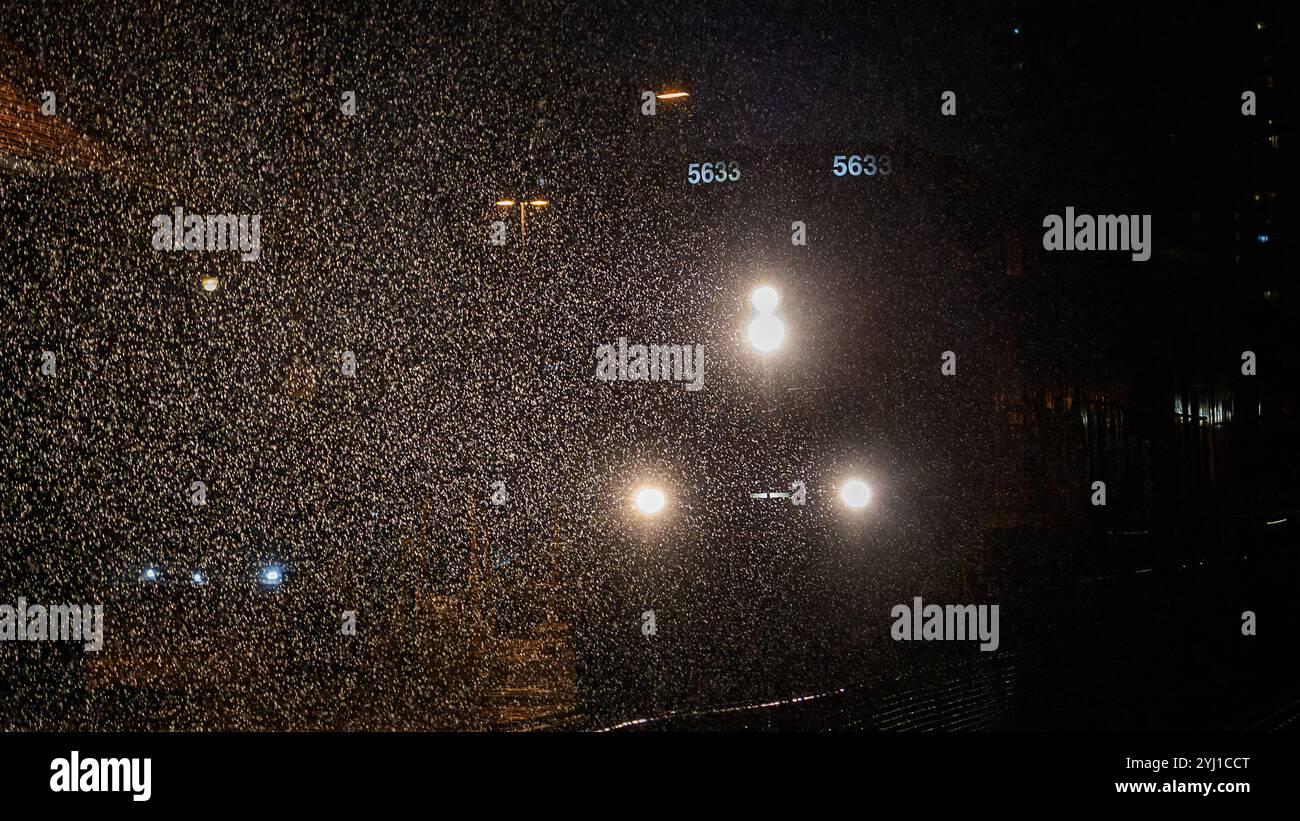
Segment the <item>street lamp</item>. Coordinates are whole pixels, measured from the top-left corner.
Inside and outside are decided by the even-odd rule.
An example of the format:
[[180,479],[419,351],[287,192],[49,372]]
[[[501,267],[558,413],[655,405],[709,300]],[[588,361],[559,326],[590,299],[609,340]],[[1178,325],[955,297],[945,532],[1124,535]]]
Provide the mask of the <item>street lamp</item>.
[[851,508],[858,509],[864,508],[870,501],[872,494],[870,487],[860,479],[850,479],[843,484],[840,489],[840,496],[845,505]]
[[520,210],[521,240],[521,244],[526,244],[526,207],[529,206],[540,209],[549,206],[549,201],[544,199],[537,198],[530,200],[524,200],[504,199],[498,200],[495,204],[497,207],[508,208],[518,204]]

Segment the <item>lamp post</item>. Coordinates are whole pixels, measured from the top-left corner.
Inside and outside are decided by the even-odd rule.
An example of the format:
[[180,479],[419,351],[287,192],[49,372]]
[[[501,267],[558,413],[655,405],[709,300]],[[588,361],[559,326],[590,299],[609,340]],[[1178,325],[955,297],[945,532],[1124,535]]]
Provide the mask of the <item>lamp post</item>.
[[530,206],[540,209],[549,206],[549,201],[538,198],[530,200],[519,199],[519,200],[506,198],[496,201],[495,206],[503,208],[510,208],[517,204],[520,210],[521,244],[526,246],[526,207]]

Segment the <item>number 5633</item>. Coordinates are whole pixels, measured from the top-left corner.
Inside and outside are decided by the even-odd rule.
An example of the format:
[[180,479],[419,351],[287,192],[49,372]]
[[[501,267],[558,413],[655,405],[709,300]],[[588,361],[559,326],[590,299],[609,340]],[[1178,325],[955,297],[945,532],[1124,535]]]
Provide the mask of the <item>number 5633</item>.
[[688,166],[688,180],[690,184],[726,182],[734,182],[740,180],[741,172],[738,162],[716,161],[718,162],[692,163]]
[[836,155],[833,160],[833,173],[837,176],[862,176],[889,175],[893,172],[891,157],[887,155],[869,155]]

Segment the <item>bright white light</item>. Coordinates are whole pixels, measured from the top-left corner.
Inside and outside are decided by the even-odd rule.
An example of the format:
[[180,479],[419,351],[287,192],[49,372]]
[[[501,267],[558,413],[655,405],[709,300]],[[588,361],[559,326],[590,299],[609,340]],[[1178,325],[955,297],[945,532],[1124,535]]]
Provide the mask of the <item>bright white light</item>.
[[261,582],[265,585],[274,587],[281,583],[283,578],[282,571],[277,567],[272,565],[264,568],[261,572],[259,577]]
[[852,479],[843,484],[840,491],[842,501],[851,508],[863,508],[868,504],[871,498],[871,490],[862,480]]
[[157,580],[159,576],[159,572],[156,568],[150,567],[144,570],[142,576],[145,581],[149,582],[153,582]]
[[779,302],[779,296],[776,290],[769,286],[761,286],[754,291],[751,296],[751,303],[756,311],[762,314],[772,314],[776,309]]
[[634,504],[641,513],[648,515],[654,515],[661,511],[666,503],[666,498],[663,492],[657,488],[651,487],[645,487],[638,490],[634,498]]
[[206,578],[204,574],[201,570],[196,570],[192,572],[191,577],[192,584],[196,585],[202,585],[206,583]]
[[763,353],[771,352],[781,345],[785,336],[785,326],[781,320],[770,314],[761,314],[751,321],[748,327],[747,336],[752,347]]
[[202,286],[205,291],[210,292],[216,291],[220,286],[220,279],[215,276],[207,276],[202,279]]

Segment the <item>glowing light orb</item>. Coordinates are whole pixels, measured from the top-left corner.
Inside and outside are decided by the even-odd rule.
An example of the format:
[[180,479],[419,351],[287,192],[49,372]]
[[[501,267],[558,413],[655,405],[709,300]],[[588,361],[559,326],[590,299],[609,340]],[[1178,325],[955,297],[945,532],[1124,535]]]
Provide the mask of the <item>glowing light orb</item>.
[[264,586],[274,587],[279,585],[283,580],[283,571],[277,566],[272,565],[263,568],[259,575],[259,580]]
[[762,353],[768,353],[778,348],[783,342],[785,335],[785,326],[781,320],[770,314],[761,314],[750,322],[747,333],[748,340],[751,346]]
[[762,314],[770,314],[775,311],[779,303],[779,296],[776,290],[769,286],[762,286],[753,291],[751,298],[751,303],[756,311]]
[[646,515],[655,515],[663,509],[666,503],[666,496],[660,489],[652,487],[643,487],[636,492],[634,499],[634,504],[639,511]]
[[844,483],[840,490],[841,499],[848,507],[859,509],[865,507],[870,501],[872,494],[871,490],[866,483],[858,479],[853,479]]

